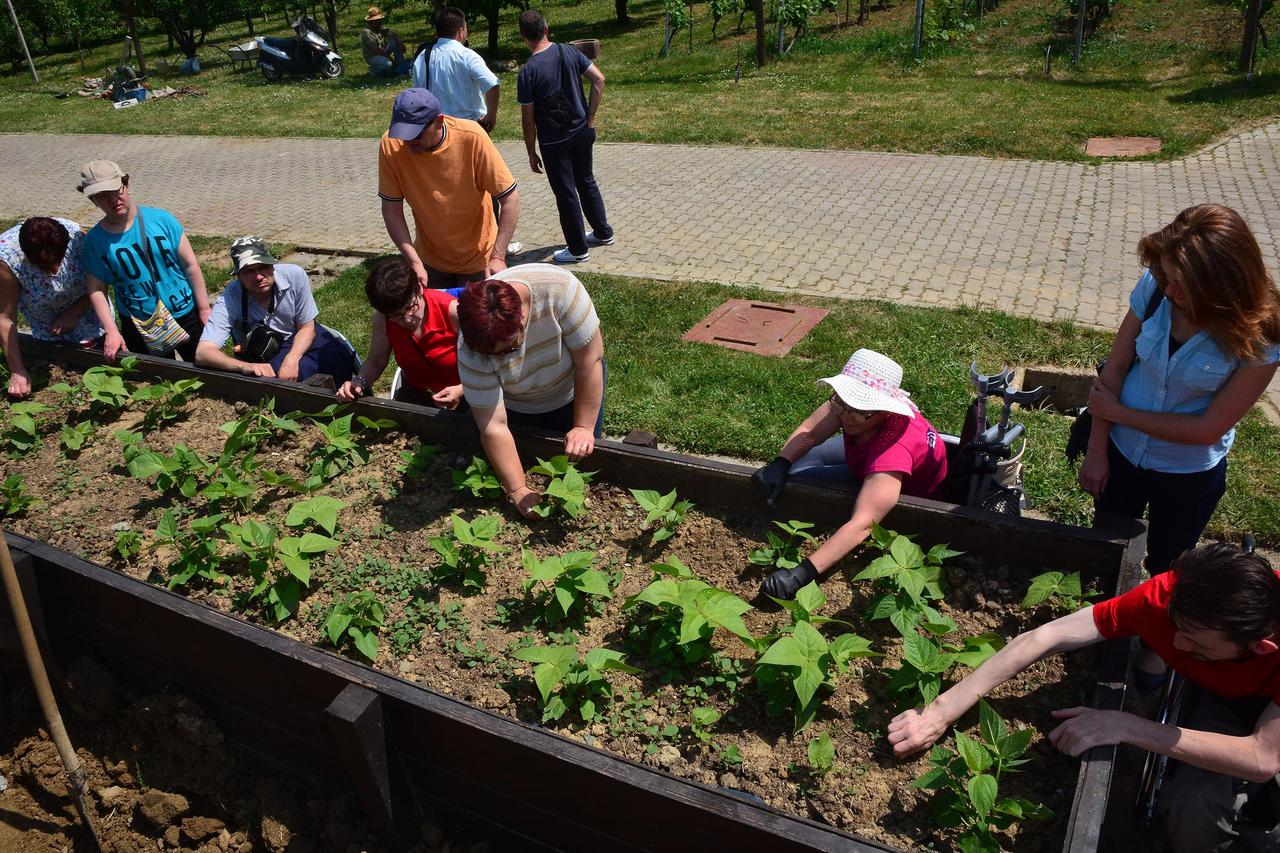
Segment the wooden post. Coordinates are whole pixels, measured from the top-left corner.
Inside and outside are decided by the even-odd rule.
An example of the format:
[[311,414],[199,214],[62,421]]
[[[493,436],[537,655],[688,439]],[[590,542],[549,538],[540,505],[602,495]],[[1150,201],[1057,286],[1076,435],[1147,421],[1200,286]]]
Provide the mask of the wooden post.
[[764,19],[765,15],[764,11],[763,0],[755,0],[754,5],[756,37],[756,48],[757,68],[763,67],[766,63],[766,44],[764,24]]
[[23,31],[16,15],[12,0],[6,0],[7,6],[30,71],[35,82],[39,82],[38,74],[27,45]]
[[1087,0],[1079,0],[1076,26],[1075,39],[1073,51],[1073,66],[1078,66],[1080,62],[1084,32],[1085,17],[1087,13]]
[[1253,74],[1258,36],[1262,2],[1258,0],[1250,0],[1247,10],[1246,16],[1240,63],[1241,71],[1249,77]]
[[132,40],[138,63],[137,73],[141,76],[147,76],[147,71],[133,10],[132,0],[122,0],[122,7],[125,15],[128,31]]
[[347,685],[324,711],[342,760],[350,777],[366,816],[386,845],[395,844],[395,828],[392,810],[386,737],[384,729],[380,695],[353,683]]
[[925,11],[925,4],[924,0],[916,0],[915,18],[914,27],[914,58],[918,61],[921,56],[923,23]]

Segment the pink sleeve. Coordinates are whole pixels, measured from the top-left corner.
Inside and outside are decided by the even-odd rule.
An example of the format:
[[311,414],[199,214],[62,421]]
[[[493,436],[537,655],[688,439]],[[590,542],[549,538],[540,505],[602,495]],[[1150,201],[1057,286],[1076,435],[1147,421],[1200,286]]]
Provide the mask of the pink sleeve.
[[881,472],[895,472],[910,476],[914,469],[914,462],[913,455],[902,443],[895,443],[882,450],[873,450],[869,453],[864,476]]

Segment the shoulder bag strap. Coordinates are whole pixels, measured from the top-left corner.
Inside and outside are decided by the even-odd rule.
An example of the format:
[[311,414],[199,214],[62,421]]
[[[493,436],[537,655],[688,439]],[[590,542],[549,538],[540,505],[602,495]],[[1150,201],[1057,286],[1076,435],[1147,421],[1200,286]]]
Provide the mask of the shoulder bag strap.
[[158,284],[159,274],[149,242],[141,206],[136,209],[136,214],[143,261],[151,277],[150,288],[151,293],[159,300],[159,293]]

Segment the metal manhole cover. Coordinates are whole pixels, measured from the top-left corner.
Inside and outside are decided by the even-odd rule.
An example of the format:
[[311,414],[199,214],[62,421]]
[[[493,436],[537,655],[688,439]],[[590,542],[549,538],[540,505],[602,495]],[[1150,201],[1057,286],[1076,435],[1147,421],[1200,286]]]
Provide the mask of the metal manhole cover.
[[829,312],[825,309],[736,299],[725,302],[685,334],[683,340],[711,343],[738,350],[773,356],[784,356]]

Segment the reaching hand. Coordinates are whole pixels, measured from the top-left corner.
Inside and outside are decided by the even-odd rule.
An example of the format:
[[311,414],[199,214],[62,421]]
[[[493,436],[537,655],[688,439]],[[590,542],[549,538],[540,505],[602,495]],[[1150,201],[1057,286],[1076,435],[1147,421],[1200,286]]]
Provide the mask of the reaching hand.
[[114,361],[119,352],[126,349],[123,337],[117,332],[106,332],[103,339],[103,351],[106,359]]
[[929,747],[945,734],[951,722],[935,709],[934,704],[905,711],[894,717],[888,726],[888,741],[892,745],[895,757],[906,758]]
[[452,410],[456,410],[460,404],[464,397],[463,385],[459,384],[457,385],[449,386],[438,392],[432,395],[433,401],[442,408]]
[[1082,706],[1052,711],[1052,717],[1065,720],[1049,734],[1050,743],[1061,752],[1076,757],[1094,746],[1119,744],[1124,741],[1126,725],[1133,716],[1125,712],[1100,710]]
[[571,462],[577,463],[589,456],[594,451],[594,436],[592,430],[581,427],[574,427],[566,434],[564,444],[565,452]]
[[492,278],[507,268],[506,262],[503,258],[490,257],[486,265],[486,277]]
[[354,379],[343,383],[336,393],[337,399],[346,402],[352,402],[361,396],[364,396],[367,390],[362,380]]
[[532,510],[540,501],[541,494],[525,486],[523,486],[508,494],[513,504],[523,517],[528,518],[534,517]]
[[240,368],[240,372],[248,376],[255,376],[269,378],[276,378],[276,373],[273,367],[268,363],[243,363]]
[[297,381],[300,374],[300,365],[298,360],[287,357],[283,361],[279,371],[275,374],[277,378],[287,381]]
[[756,471],[752,477],[752,484],[765,498],[766,504],[772,507],[780,496],[785,486],[792,463],[783,457],[779,456]]
[[529,156],[529,164],[532,171],[536,174],[541,174],[543,170],[542,162],[539,156],[535,153],[531,153]]
[[779,569],[773,572],[762,584],[761,593],[778,599],[793,600],[799,590],[819,577],[817,570],[808,558],[804,558],[794,569]]
[[15,372],[11,374],[7,389],[7,393],[10,398],[17,399],[23,399],[29,396],[32,391],[32,387],[29,377],[25,374]]
[[82,303],[73,303],[73,305],[58,315],[51,324],[50,329],[55,335],[63,335],[72,332],[79,322],[85,307]]

